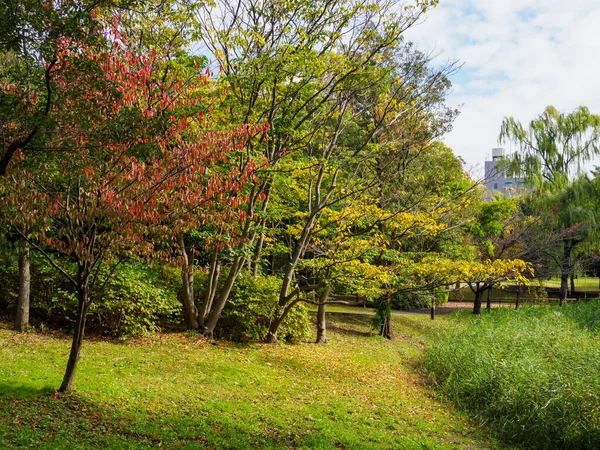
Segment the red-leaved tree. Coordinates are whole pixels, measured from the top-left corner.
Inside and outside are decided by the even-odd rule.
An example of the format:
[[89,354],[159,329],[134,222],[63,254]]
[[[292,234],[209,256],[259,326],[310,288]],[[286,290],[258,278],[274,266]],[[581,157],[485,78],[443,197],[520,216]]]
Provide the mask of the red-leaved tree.
[[[227,224],[242,205],[238,193],[256,168],[249,159],[240,159],[246,141],[266,126],[242,126],[225,131],[213,131],[206,115],[210,105],[201,95],[209,82],[199,69],[181,64],[173,56],[178,49],[152,50],[138,48],[120,31],[117,19],[97,31],[93,44],[67,39],[61,41],[53,64],[47,68],[54,98],[52,112],[53,128],[44,136],[43,144],[49,151],[14,160],[0,188],[0,200],[3,211],[1,220],[13,227],[69,281],[77,295],[78,306],[70,355],[60,391],[71,390],[83,338],[87,313],[90,306],[120,262],[125,259],[159,254],[154,244],[167,236],[173,237],[201,223]],[[220,165],[227,165],[227,172],[215,169]]]

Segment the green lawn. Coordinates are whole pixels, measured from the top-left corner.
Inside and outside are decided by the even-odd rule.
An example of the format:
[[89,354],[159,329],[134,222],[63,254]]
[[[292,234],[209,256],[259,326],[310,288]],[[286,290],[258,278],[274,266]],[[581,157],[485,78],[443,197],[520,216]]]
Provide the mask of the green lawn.
[[[325,310],[329,313],[374,313],[376,309],[373,307],[351,306],[347,305],[329,305]],[[317,312],[318,307],[314,305],[307,304],[307,308],[309,312]]]
[[[591,291],[598,292],[599,288],[599,279],[590,277],[580,277],[575,279],[575,289],[580,292]],[[549,287],[558,288],[560,287],[560,278],[555,278],[544,282],[545,286]],[[570,281],[569,284],[570,287]]]
[[0,448],[68,449],[81,448],[232,448],[415,449],[498,448],[498,444],[463,415],[442,402],[425,384],[418,361],[433,329],[461,319],[452,315],[432,322],[425,316],[394,317],[397,338],[393,343],[369,334],[368,316],[330,314],[329,345],[235,345],[219,342],[215,345],[194,335],[181,333],[156,335],[151,338],[121,342],[97,339],[85,341],[73,394],[59,395],[54,390],[60,383],[70,342],[66,336],[39,333],[19,334],[9,330],[6,324],[0,326]]

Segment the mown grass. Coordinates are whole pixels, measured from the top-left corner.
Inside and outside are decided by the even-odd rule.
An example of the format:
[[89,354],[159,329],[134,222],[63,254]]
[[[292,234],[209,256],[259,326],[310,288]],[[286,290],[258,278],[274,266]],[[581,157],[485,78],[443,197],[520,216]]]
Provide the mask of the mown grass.
[[[575,290],[579,292],[591,291],[596,292],[600,289],[599,284],[599,279],[596,277],[579,277],[574,280]],[[554,278],[544,282],[545,287],[560,288],[561,282],[559,278]],[[570,287],[570,281],[569,284]]]
[[[375,307],[354,306],[346,305],[329,305],[326,309],[327,313],[374,313],[376,309]],[[319,308],[315,305],[308,304],[307,309],[309,312],[316,313]]]
[[470,412],[483,423],[492,427],[508,442],[514,442],[529,448],[547,448],[600,449],[600,333],[600,302],[591,302],[559,307],[531,307],[518,310],[494,310],[459,326],[443,330],[426,353],[425,362],[435,384],[459,407]]
[[[6,326],[0,327],[0,448],[70,449],[173,448],[264,448],[351,449],[494,448],[499,445],[463,415],[437,399],[423,383],[417,364],[432,326],[424,316],[394,317],[397,338],[393,343],[369,334],[369,316],[330,314],[329,345],[321,346],[308,343],[296,345],[235,345],[219,342],[215,344],[189,333],[162,334],[123,343],[107,340],[89,340],[85,342],[75,383],[75,394],[60,395],[53,390],[60,383],[70,343],[66,336],[39,333],[17,334]],[[444,326],[445,320],[438,320],[434,326]]]

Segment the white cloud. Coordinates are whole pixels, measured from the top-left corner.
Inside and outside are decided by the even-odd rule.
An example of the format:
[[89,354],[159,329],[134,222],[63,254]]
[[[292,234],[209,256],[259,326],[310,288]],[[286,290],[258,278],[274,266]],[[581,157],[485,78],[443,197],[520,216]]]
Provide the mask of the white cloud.
[[424,23],[408,31],[407,37],[424,50],[436,49],[443,59],[458,58],[465,66],[454,78],[455,89],[448,102],[454,106],[462,104],[461,113],[446,141],[470,166],[481,165],[492,147],[496,146],[500,125],[504,116],[512,116],[526,123],[550,104],[564,111],[570,111],[582,104],[600,115],[600,2],[596,0],[492,0],[441,0],[439,7],[431,11]]

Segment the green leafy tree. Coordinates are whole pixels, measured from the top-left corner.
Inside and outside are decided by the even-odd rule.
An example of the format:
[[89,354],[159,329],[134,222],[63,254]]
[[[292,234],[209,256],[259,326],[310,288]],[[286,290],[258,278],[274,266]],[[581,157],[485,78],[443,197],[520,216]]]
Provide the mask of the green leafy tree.
[[[242,243],[237,248],[205,326],[205,332],[211,334],[244,263],[250,259],[256,273],[260,264],[266,236],[266,224],[271,196],[282,178],[275,175],[282,160],[290,158],[297,163],[295,170],[308,172],[309,197],[302,199],[304,227],[296,241],[292,243],[284,270],[279,302],[281,314],[293,297],[296,267],[306,250],[319,215],[339,194],[349,180],[348,176],[360,166],[372,138],[381,128],[381,122],[354,134],[356,144],[353,149],[342,141],[350,135],[348,126],[356,128],[359,111],[365,111],[364,101],[370,86],[384,82],[389,86],[389,71],[383,62],[386,52],[400,44],[402,33],[417,22],[424,12],[437,2],[420,1],[405,5],[380,0],[331,2],[327,1],[305,2],[294,0],[283,2],[266,1],[257,3],[220,1],[204,6],[198,16],[203,43],[218,60],[220,68],[218,82],[223,84],[229,94],[218,108],[227,112],[226,119],[241,123],[268,121],[271,126],[261,139],[249,145],[248,152],[252,157],[267,160],[268,168],[258,174],[256,182],[249,188],[248,209],[240,227]],[[406,90],[401,82],[392,87],[390,96],[377,102],[385,111],[385,124],[394,111],[408,112],[407,104],[427,84],[423,82]],[[276,317],[269,339],[276,340]],[[395,102],[404,95],[404,110]],[[405,61],[407,67],[415,69],[418,65]],[[254,255],[248,258],[248,248]]]
[[589,217],[585,218],[580,213],[582,205],[577,205],[578,200],[582,198],[572,186],[573,179],[583,174],[586,163],[600,154],[600,116],[593,114],[585,107],[581,107],[568,114],[563,114],[550,105],[541,115],[531,121],[527,129],[513,118],[505,118],[502,124],[499,143],[513,143],[517,145],[517,151],[507,162],[509,173],[523,177],[534,198],[532,205],[540,216],[553,218],[548,222],[550,234],[557,238],[556,245],[562,247],[558,268],[560,272],[561,282],[560,294],[561,303],[565,301],[568,291],[568,281],[574,267],[573,254],[583,237],[574,230],[589,229],[596,220]]

